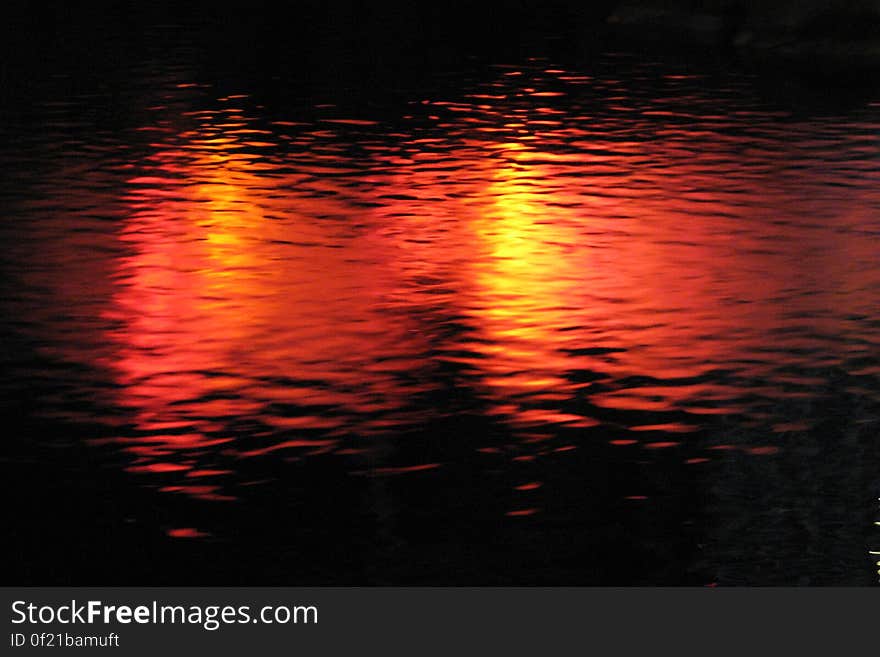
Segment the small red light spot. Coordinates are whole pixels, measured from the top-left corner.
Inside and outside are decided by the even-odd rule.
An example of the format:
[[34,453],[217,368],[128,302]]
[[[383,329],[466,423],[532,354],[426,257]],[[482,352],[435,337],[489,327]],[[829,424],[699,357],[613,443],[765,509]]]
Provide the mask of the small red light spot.
[[211,535],[194,528],[175,528],[167,531],[167,535],[170,537],[179,538],[199,538]]

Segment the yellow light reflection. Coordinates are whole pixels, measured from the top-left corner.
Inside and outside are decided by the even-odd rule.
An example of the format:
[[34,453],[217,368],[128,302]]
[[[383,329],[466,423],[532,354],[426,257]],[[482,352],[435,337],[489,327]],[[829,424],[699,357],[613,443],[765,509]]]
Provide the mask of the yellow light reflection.
[[[589,419],[533,407],[537,403],[566,396],[571,386],[564,376],[569,365],[559,349],[566,339],[559,331],[572,323],[571,300],[576,294],[581,257],[575,219],[563,205],[555,205],[552,178],[539,162],[544,156],[518,143],[504,145],[506,151],[483,194],[484,203],[471,221],[471,228],[478,237],[483,253],[473,267],[474,291],[478,299],[472,310],[482,329],[484,339],[478,343],[484,357],[480,362],[491,397],[498,399],[500,411],[516,426],[532,428],[560,422],[585,426],[593,423]],[[529,395],[526,404],[515,401],[520,395]]]
[[[351,206],[331,178],[316,181],[322,196],[303,184],[303,174],[281,175],[238,153],[234,130],[224,137],[204,138],[225,130],[207,117],[201,129],[180,135],[183,145],[159,149],[150,157],[151,174],[132,178],[129,199],[132,211],[122,236],[132,253],[121,261],[114,317],[124,325],[112,337],[119,344],[113,364],[120,385],[118,403],[131,410],[142,437],[121,441],[136,458],[130,469],[134,472],[190,473],[195,471],[228,472],[205,460],[208,446],[225,445],[225,451],[246,456],[281,450],[327,451],[336,444],[325,436],[382,431],[407,419],[394,413],[417,387],[398,381],[397,373],[414,367],[410,346],[416,335],[382,315],[370,282],[380,285],[383,278],[370,258],[351,258],[361,248],[345,223],[326,219],[335,214],[348,218]],[[258,421],[272,437],[270,444],[238,446],[228,421]],[[219,493],[203,486],[182,485],[165,489],[216,499]],[[276,403],[301,409],[291,418],[265,409]],[[325,439],[302,435],[320,429]],[[308,410],[331,407],[332,413]]]

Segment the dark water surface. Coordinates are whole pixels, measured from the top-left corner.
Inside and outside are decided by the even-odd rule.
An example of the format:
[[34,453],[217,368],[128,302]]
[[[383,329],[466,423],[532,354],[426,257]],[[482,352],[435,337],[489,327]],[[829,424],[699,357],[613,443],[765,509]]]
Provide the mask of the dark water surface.
[[312,53],[301,65],[217,54],[223,47],[188,42],[174,25],[158,25],[123,58],[104,43],[78,61],[62,45],[25,71],[6,69],[0,133],[2,395],[11,578],[23,583],[226,583],[873,584],[877,581],[880,396],[880,97],[870,94],[839,103],[812,91],[808,102],[763,89],[754,75],[669,58],[609,52],[567,59],[546,48],[433,61],[418,76],[391,69],[382,79],[360,75],[357,52]]

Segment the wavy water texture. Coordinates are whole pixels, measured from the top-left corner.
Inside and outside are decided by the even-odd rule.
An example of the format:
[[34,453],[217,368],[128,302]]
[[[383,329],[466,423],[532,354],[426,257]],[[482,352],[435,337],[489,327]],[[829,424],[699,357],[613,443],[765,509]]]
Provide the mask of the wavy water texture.
[[[5,328],[30,351],[9,358],[8,396],[32,395],[39,427],[75,427],[101,468],[126,473],[132,485],[191,500],[154,528],[172,540],[246,542],[235,525],[201,506],[249,510],[280,496],[297,514],[289,477],[335,477],[366,482],[367,507],[344,520],[371,525],[350,530],[374,558],[378,581],[422,581],[402,564],[411,544],[454,553],[474,583],[528,575],[537,581],[604,582],[584,561],[605,560],[612,581],[682,581],[863,581],[869,568],[872,451],[880,407],[880,322],[878,104],[842,113],[802,115],[759,98],[748,77],[707,75],[610,55],[587,70],[571,70],[546,59],[478,68],[440,91],[410,91],[383,107],[354,107],[307,98],[269,107],[248,87],[220,90],[184,65],[134,71],[124,100],[133,110],[123,126],[106,126],[88,113],[89,98],[51,101],[40,107],[46,130],[20,133],[19,145],[2,151],[5,266],[15,280],[4,300]],[[483,557],[465,556],[476,525],[514,541],[524,564],[488,576]],[[305,514],[279,543],[323,530],[335,518]],[[541,543],[563,544],[573,537],[555,567],[538,555]],[[644,555],[676,561],[675,572],[639,564]]]

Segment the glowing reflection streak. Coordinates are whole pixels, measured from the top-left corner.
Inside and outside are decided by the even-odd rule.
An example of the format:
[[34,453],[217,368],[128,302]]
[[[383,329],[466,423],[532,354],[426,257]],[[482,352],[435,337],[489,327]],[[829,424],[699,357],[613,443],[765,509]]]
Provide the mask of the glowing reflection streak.
[[[129,200],[133,211],[121,236],[133,253],[120,262],[120,287],[112,317],[123,325],[110,337],[119,344],[113,366],[118,373],[119,404],[132,410],[136,430],[143,436],[116,440],[136,457],[130,471],[185,476],[187,471],[213,472],[221,478],[231,470],[215,467],[219,448],[229,456],[250,457],[286,449],[333,450],[335,439],[284,439],[285,435],[317,430],[326,436],[376,433],[407,420],[394,414],[414,388],[398,381],[398,373],[414,367],[409,350],[414,335],[397,322],[389,324],[363,283],[383,280],[369,258],[353,262],[348,253],[357,249],[343,224],[313,218],[333,213],[344,218],[352,211],[350,203],[328,197],[327,191],[341,197],[331,181],[321,181],[321,196],[304,187],[302,174],[276,175],[237,152],[239,142],[205,117],[203,129],[180,135],[183,146],[159,149],[151,157],[152,174],[132,178]],[[264,425],[273,442],[266,447],[236,446],[238,437],[228,424],[250,418]],[[205,499],[226,499],[214,488],[183,483],[162,488],[168,492],[183,492]],[[291,405],[302,409],[294,418],[266,411],[267,405]],[[335,409],[332,414],[302,411],[328,405]],[[332,248],[342,241],[347,249]]]
[[566,342],[559,331],[572,324],[572,298],[576,296],[581,250],[576,215],[562,206],[552,204],[556,196],[551,176],[538,165],[529,163],[541,156],[515,142],[503,145],[507,151],[484,193],[481,207],[470,225],[484,247],[485,256],[477,260],[473,271],[476,301],[471,309],[484,334],[482,367],[484,380],[499,402],[499,408],[515,426],[549,428],[555,423],[585,426],[593,424],[589,419],[542,408],[541,403],[566,397],[572,387],[564,375],[570,364],[560,348]]

